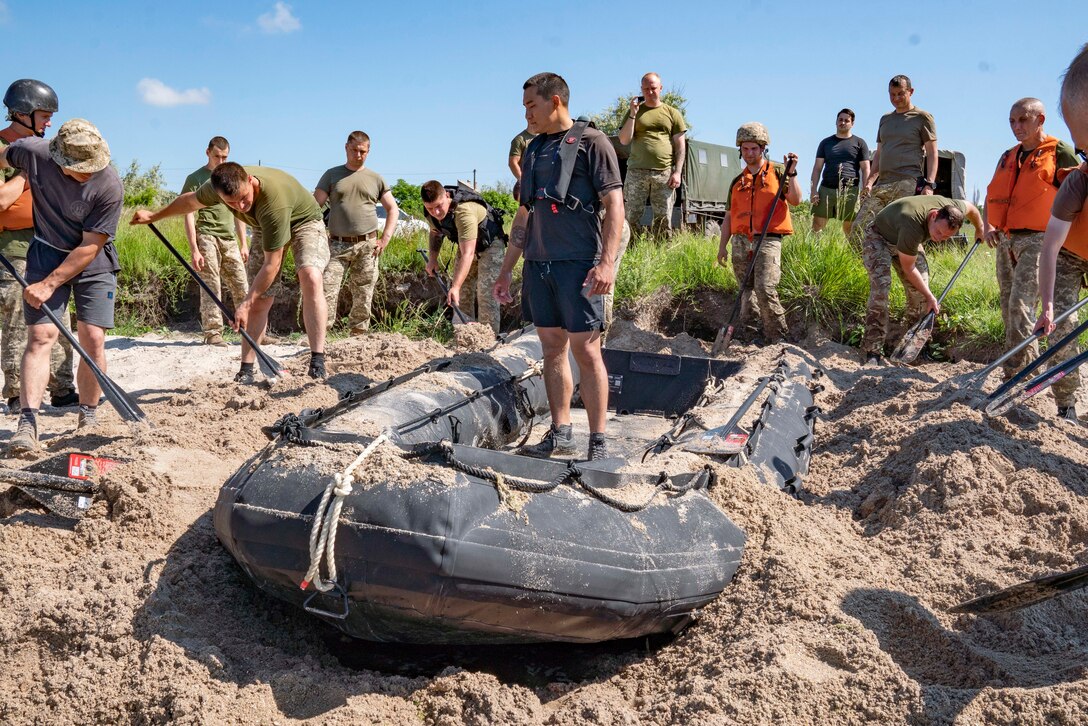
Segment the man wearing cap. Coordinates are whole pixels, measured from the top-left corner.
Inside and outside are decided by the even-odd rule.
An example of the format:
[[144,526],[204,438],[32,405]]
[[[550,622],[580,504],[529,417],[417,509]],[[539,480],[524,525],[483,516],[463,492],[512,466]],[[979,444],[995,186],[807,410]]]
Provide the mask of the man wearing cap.
[[[759,122],[748,122],[738,128],[736,140],[745,166],[729,185],[728,204],[721,228],[718,261],[724,268],[729,258],[727,247],[732,244],[731,262],[734,273],[740,287],[742,319],[750,313],[762,318],[765,340],[769,343],[781,341],[788,332],[785,311],[778,296],[777,287],[781,277],[781,257],[783,242],[793,231],[789,206],[797,206],[803,199],[796,168],[787,175],[785,165],[770,162],[765,152],[770,140],[767,128]],[[754,258],[752,288],[744,288],[745,275]],[[791,153],[785,159],[796,159],[796,155]],[[775,202],[780,196],[784,201]]]
[[[22,288],[6,270],[0,268],[0,364],[4,377],[3,394],[9,413],[18,414],[20,410],[20,370],[27,339],[27,330],[24,318]],[[0,171],[0,179],[7,182],[0,194],[0,252],[25,277],[27,251],[34,232],[33,225],[31,192],[22,175],[10,168]],[[44,137],[45,129],[51,127],[51,117],[58,107],[58,99],[52,88],[36,79],[22,79],[11,84],[4,98],[11,124],[0,132],[0,148],[23,138]],[[67,339],[62,336],[51,351],[49,388],[51,405],[55,407],[71,406],[78,403],[73,374],[73,350]],[[62,324],[67,325],[68,315],[60,317]]]
[[[311,352],[308,376],[321,381],[326,377],[325,348],[327,310],[321,276],[329,262],[330,250],[321,211],[314,198],[296,179],[285,172],[265,166],[242,166],[232,161],[218,165],[209,180],[194,192],[184,193],[159,211],[136,210],[131,220],[131,224],[147,224],[164,218],[186,214],[222,202],[254,231],[249,266],[259,266],[251,282],[249,292],[235,310],[235,327],[244,327],[252,338],[259,341],[267,326],[268,316],[275,298],[277,282],[288,245],[292,252],[301,293],[304,324]],[[234,381],[244,384],[254,384],[256,353],[243,341],[242,363]]]
[[[28,250],[24,313],[28,329],[28,341],[22,364],[21,413],[17,430],[9,445],[13,454],[39,450],[36,416],[48,381],[50,352],[59,333],[42,308],[47,307],[57,318],[67,314],[68,299],[74,296],[80,345],[102,370],[106,370],[105,332],[114,326],[114,302],[119,259],[112,243],[123,204],[123,188],[118,174],[110,164],[109,147],[93,124],[81,118],[67,121],[51,141],[28,137],[0,150],[0,168],[14,167],[23,171],[31,188],[35,233]],[[101,389],[94,374],[82,360],[77,373],[80,406],[79,427],[93,426]]]
[[[216,204],[185,215],[185,231],[189,243],[193,266],[206,284],[221,298],[223,282],[228,287],[235,307],[243,300],[248,290],[245,262],[250,257],[244,222],[233,218],[224,204]],[[207,163],[189,175],[183,183],[182,192],[194,191],[207,182],[216,167],[227,161],[230,151],[229,141],[221,136],[214,136],[209,142],[206,151]],[[223,319],[221,310],[206,292],[200,291],[200,316],[204,344],[219,347],[228,346],[222,337]]]
[[[346,279],[352,302],[348,317],[348,327],[351,335],[363,335],[368,331],[371,318],[373,296],[378,277],[378,258],[388,245],[395,231],[400,209],[383,176],[364,166],[372,144],[366,132],[356,130],[350,133],[345,144],[346,163],[324,172],[313,192],[314,199],[319,206],[329,205],[330,260],[323,277],[325,300],[329,311],[327,325],[330,331],[336,321],[339,293]],[[376,207],[379,203],[385,209],[384,226],[377,217]]]

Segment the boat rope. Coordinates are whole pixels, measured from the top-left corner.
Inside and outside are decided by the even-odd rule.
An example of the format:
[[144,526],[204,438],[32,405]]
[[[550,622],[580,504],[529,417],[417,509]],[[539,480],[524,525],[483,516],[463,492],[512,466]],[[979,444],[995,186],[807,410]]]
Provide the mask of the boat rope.
[[[345,497],[352,493],[352,484],[355,480],[355,471],[379,445],[390,439],[388,430],[375,438],[342,473],[337,473],[326,488],[315,513],[309,539],[310,565],[300,586],[305,591],[311,583],[318,591],[327,592],[334,588],[337,575],[335,560],[335,544],[337,528]],[[323,559],[329,576],[327,580],[321,579],[320,570]]]

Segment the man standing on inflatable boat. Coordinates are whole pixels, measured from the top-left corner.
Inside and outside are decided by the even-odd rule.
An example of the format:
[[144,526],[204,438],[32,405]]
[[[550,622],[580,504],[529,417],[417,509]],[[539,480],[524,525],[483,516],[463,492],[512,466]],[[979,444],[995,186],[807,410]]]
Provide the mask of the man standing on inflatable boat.
[[[583,121],[573,122],[569,112],[569,89],[564,79],[553,73],[539,73],[523,84],[523,101],[529,132],[537,134],[523,155],[519,207],[494,294],[500,302],[509,303],[513,267],[524,253],[522,315],[537,327],[544,355],[544,379],[553,422],[540,443],[522,448],[519,453],[536,457],[569,456],[575,453],[570,411],[573,386],[567,351],[571,350],[580,370],[580,394],[589,418],[590,435],[587,459],[606,459],[607,374],[601,352],[601,333],[604,318],[602,296],[612,291],[624,210],[618,158],[606,136]],[[596,213],[599,206],[605,209],[603,224]]]

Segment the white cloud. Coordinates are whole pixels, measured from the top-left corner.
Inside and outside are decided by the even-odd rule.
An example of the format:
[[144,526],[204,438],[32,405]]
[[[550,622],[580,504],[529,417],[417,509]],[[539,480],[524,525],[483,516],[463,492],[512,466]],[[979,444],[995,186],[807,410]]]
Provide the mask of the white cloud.
[[168,86],[158,79],[150,78],[144,78],[138,82],[137,89],[143,101],[151,106],[167,107],[196,104],[201,105],[208,104],[211,99],[211,93],[208,88],[190,89],[180,91]]
[[6,25],[10,18],[9,8],[8,10],[7,4],[4,0],[0,0],[0,25]]
[[257,19],[258,25],[263,32],[270,34],[290,33],[299,30],[301,26],[300,20],[291,13],[291,6],[281,1],[276,1],[273,11],[260,15]]

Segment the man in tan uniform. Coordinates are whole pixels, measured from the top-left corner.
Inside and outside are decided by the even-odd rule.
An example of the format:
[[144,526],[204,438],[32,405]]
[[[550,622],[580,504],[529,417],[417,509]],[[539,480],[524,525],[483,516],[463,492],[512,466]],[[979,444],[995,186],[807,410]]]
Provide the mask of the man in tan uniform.
[[918,194],[931,195],[935,193],[938,164],[937,138],[934,119],[931,114],[914,106],[912,102],[913,89],[910,79],[904,75],[896,75],[889,82],[889,98],[895,110],[881,117],[878,129],[877,146],[871,162],[871,173],[861,191],[862,201],[853,229],[854,239],[863,237],[878,214],[890,203],[901,198]]
[[[190,248],[193,266],[212,290],[222,299],[221,279],[227,282],[235,307],[243,300],[248,291],[245,263],[250,255],[244,222],[233,218],[224,204],[216,204],[185,215],[185,229]],[[227,161],[230,149],[228,141],[223,136],[215,136],[209,142],[206,152],[208,163],[187,176],[182,188],[182,193],[194,191],[208,181],[215,168]],[[223,319],[220,309],[202,289],[200,295],[200,313],[204,344],[222,347],[227,345],[222,336]]]
[[[378,257],[390,242],[399,216],[399,208],[388,185],[380,175],[364,166],[370,149],[370,137],[362,131],[352,131],[345,144],[346,164],[329,169],[323,174],[313,193],[318,206],[330,205],[329,226],[330,263],[325,270],[323,281],[326,302],[329,312],[327,325],[330,330],[336,321],[339,294],[346,275],[348,290],[353,298],[347,324],[351,335],[363,335],[369,328],[374,289],[378,278]],[[376,214],[376,205],[380,202],[386,213],[385,224],[382,228]]]
[[[4,374],[3,395],[9,413],[16,415],[19,411],[21,361],[27,340],[27,329],[23,313],[22,287],[4,270],[0,269],[0,366]],[[2,169],[0,173],[0,181],[11,183],[0,194],[0,251],[25,278],[27,250],[34,234],[31,191],[14,169]],[[52,87],[30,78],[13,82],[5,95],[4,101],[11,124],[0,132],[0,149],[20,139],[35,136],[42,137],[51,123],[51,117],[58,108],[58,100]],[[67,339],[61,336],[51,351],[49,388],[51,405],[55,407],[73,406],[78,403],[73,374],[73,350]],[[66,316],[61,316],[62,323],[67,324]]]
[[521,174],[521,163],[522,157],[528,144],[536,136],[525,129],[513,138],[511,142],[508,157],[508,166],[515,178],[515,182],[512,195],[516,199],[520,197]]

